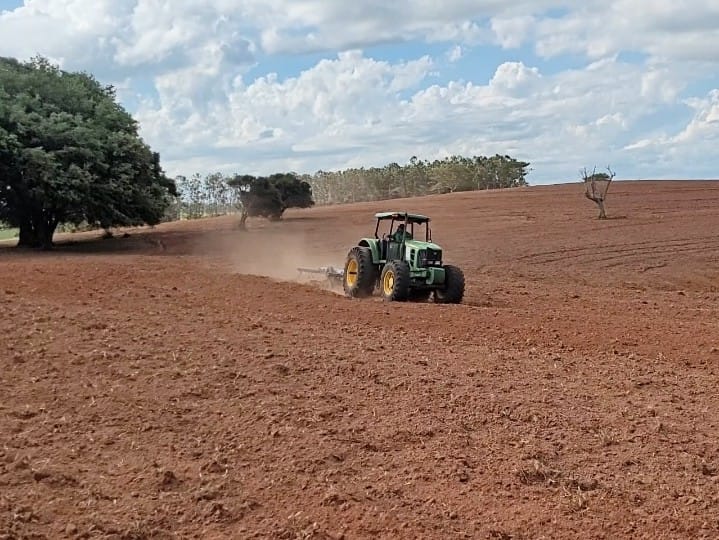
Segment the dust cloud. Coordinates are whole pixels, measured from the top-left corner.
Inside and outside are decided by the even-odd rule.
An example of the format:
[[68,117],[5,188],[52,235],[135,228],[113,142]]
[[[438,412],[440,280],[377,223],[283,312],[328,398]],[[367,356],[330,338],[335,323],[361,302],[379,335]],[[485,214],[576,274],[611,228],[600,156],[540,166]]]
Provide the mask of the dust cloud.
[[249,232],[241,238],[231,258],[233,266],[238,273],[260,275],[281,280],[296,280],[299,266],[311,268],[331,265],[337,267],[343,267],[345,253],[341,252],[322,251],[321,247],[315,242],[310,242],[304,234],[287,232],[257,233]]
[[205,237],[201,245],[197,245],[193,252],[218,256],[235,273],[267,277],[277,280],[304,283],[313,283],[323,288],[337,292],[342,292],[341,284],[333,287],[323,274],[300,274],[298,268],[317,268],[331,266],[342,270],[348,247],[317,234],[309,234],[301,229],[269,228],[228,231],[224,234]]

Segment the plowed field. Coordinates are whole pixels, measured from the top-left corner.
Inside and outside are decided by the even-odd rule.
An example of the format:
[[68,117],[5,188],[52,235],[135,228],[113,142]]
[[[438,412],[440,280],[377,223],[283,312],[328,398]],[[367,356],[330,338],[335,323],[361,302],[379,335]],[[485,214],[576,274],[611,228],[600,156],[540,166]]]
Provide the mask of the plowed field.
[[[0,248],[0,539],[41,538],[165,539],[176,538],[718,538],[719,526],[719,182],[615,182],[608,198],[609,219],[602,222],[579,184],[474,193],[290,211],[280,223],[250,220],[248,231],[238,231],[231,217],[168,224],[103,241],[92,234],[58,236],[58,248],[49,253]],[[446,260],[463,267],[468,281],[464,304],[453,306],[350,299],[313,283],[297,282],[296,266],[342,265],[346,251],[358,238],[374,232],[373,212],[390,208],[432,215],[435,241],[444,247]]]

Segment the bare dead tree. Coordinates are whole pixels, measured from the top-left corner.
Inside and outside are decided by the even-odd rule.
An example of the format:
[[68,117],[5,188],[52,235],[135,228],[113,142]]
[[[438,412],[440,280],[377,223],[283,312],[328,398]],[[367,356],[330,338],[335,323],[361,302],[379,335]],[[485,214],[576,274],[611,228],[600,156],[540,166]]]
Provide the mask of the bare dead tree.
[[610,185],[616,174],[608,165],[608,173],[597,173],[595,167],[590,175],[585,167],[580,171],[585,185],[585,196],[597,204],[600,212],[598,218],[601,219],[606,219],[605,202]]
[[247,209],[244,204],[240,204],[242,205],[239,205],[240,215],[240,219],[238,224],[238,228],[241,230],[246,230],[246,222],[248,217],[248,213]]

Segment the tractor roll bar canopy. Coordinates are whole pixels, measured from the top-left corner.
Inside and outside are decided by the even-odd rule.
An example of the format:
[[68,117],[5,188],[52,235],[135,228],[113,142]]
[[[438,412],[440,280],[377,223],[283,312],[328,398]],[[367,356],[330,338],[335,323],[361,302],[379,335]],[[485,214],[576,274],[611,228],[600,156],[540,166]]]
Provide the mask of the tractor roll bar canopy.
[[390,230],[389,233],[392,234],[395,221],[402,222],[411,229],[412,236],[414,233],[414,224],[425,224],[426,226],[425,237],[426,235],[426,241],[431,241],[431,230],[429,225],[430,219],[429,217],[424,215],[405,212],[380,212],[375,214],[377,220],[377,224],[375,230],[375,238],[379,238],[378,234],[380,222],[384,220],[391,220]]
[[426,216],[418,214],[414,214],[405,212],[382,212],[374,214],[378,220],[382,220],[405,221],[405,219],[407,223],[416,223],[420,224],[429,222],[430,218]]

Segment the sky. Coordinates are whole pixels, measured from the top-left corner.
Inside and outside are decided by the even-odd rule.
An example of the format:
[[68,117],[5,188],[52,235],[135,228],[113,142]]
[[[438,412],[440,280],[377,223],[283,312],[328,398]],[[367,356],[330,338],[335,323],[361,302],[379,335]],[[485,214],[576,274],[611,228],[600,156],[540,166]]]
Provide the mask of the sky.
[[408,163],[412,157],[431,160],[453,155],[466,156],[504,154],[530,163],[530,185],[578,182],[581,168],[616,171],[616,179],[719,178],[719,1],[715,0],[417,0],[203,0],[0,0],[0,55],[25,60],[41,54],[68,71],[86,71],[117,88],[119,101],[139,121],[141,137],[159,154],[169,176],[216,172],[261,175],[289,171],[300,173]]

